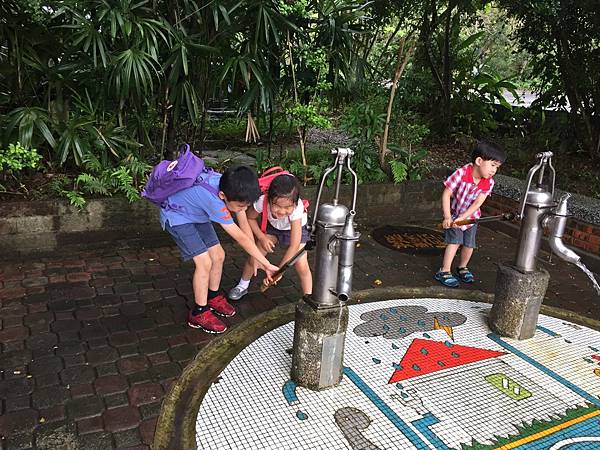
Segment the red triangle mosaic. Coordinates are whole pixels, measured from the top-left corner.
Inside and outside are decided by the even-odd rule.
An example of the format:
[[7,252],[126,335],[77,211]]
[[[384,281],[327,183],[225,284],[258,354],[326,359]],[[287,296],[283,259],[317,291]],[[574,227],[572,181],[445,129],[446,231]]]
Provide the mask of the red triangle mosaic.
[[500,356],[507,354],[504,352],[491,350],[454,344],[448,341],[444,342],[417,338],[413,340],[396,369],[389,380],[389,384],[459,366]]

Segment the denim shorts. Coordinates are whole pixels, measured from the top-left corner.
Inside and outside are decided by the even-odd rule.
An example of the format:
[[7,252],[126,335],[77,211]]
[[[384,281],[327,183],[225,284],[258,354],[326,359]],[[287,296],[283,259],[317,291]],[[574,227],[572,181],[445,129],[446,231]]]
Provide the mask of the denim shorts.
[[173,238],[179,249],[183,260],[187,261],[198,255],[207,252],[208,248],[219,244],[219,240],[211,222],[203,223],[191,223],[172,226],[167,222],[165,228]]
[[[266,234],[275,236],[280,244],[284,246],[289,246],[291,238],[291,230],[281,230],[274,228],[268,221],[267,225]],[[305,225],[302,228],[301,243],[305,243],[309,241],[310,235]]]
[[444,230],[444,235],[446,244],[458,244],[462,245],[466,247],[475,248],[476,246],[476,240],[477,224],[476,224],[464,231],[459,228],[449,228]]

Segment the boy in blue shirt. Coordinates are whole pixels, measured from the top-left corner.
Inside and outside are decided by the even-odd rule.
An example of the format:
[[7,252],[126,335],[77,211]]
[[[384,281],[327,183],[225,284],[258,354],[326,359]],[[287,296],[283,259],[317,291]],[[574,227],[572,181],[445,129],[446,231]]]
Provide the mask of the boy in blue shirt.
[[[261,196],[256,173],[248,167],[238,166],[227,169],[223,174],[213,173],[206,181],[210,186],[197,185],[180,191],[168,197],[167,206],[160,209],[160,219],[162,228],[170,234],[180,250],[184,261],[193,260],[196,267],[192,278],[195,306],[188,316],[188,326],[195,328],[200,328],[209,333],[222,333],[228,328],[214,313],[227,317],[235,315],[235,308],[229,304],[220,290],[220,284],[225,253],[221,245],[211,222],[217,222],[255,261],[254,272],[258,268],[263,268],[269,278],[278,268],[270,263],[255,245],[246,215],[246,209]],[[238,225],[233,221],[231,213],[235,213]]]

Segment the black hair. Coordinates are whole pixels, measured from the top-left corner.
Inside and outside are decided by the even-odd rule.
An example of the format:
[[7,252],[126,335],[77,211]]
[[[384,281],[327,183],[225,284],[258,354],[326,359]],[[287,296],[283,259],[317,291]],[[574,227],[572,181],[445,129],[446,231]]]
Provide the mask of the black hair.
[[296,176],[284,174],[286,175],[279,175],[272,180],[267,191],[267,196],[270,202],[274,202],[278,198],[288,198],[296,205],[300,197],[300,184]]
[[249,204],[254,203],[260,197],[261,193],[258,182],[258,178],[256,172],[248,166],[232,166],[225,170],[219,182],[219,190],[222,191],[228,201],[235,201]]
[[480,157],[484,160],[490,160],[497,161],[501,163],[504,163],[506,159],[506,154],[504,150],[497,144],[491,141],[485,140],[479,140],[473,149],[471,157],[473,165],[478,157]]

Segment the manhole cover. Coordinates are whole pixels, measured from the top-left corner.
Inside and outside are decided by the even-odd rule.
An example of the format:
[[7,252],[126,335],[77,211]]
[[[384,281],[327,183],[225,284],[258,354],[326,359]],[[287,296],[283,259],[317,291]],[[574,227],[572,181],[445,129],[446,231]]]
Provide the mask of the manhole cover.
[[375,241],[388,248],[395,250],[412,253],[437,254],[442,252],[446,245],[444,241],[443,233],[425,228],[412,226],[392,226],[386,225],[373,230],[371,234]]

